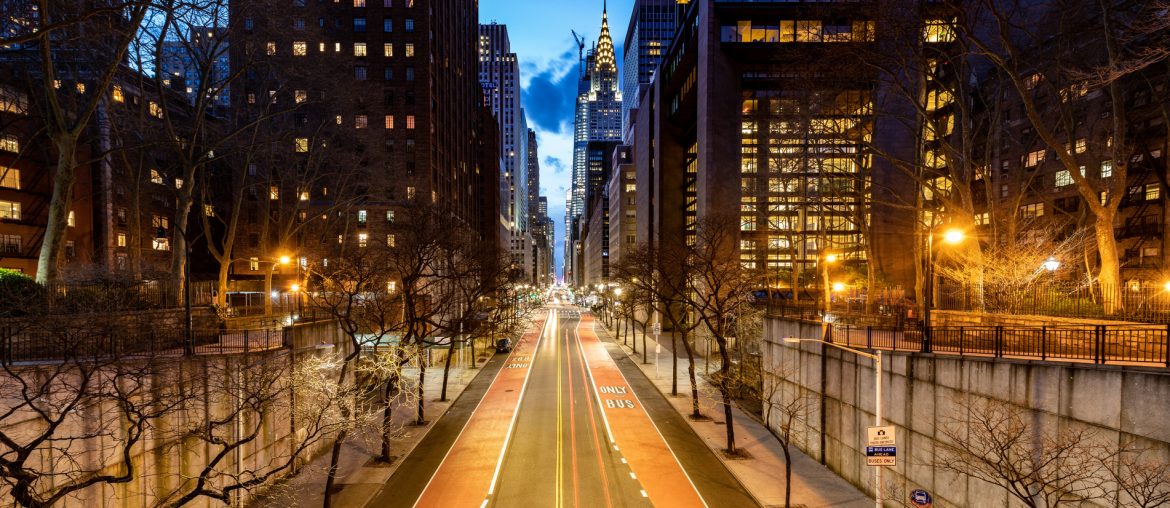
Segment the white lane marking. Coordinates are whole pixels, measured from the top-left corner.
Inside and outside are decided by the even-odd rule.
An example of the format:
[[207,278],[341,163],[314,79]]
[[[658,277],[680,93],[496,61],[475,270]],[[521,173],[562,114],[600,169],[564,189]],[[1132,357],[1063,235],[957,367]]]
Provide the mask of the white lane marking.
[[502,465],[503,460],[515,427],[519,412],[519,408],[523,401],[526,391],[532,370],[532,366],[535,362],[539,348],[542,343],[549,326],[555,319],[550,312],[550,316],[546,320],[545,326],[537,340],[537,344],[533,349],[528,371],[525,374],[525,379],[511,419],[505,439],[500,452],[490,486],[488,492],[489,496],[493,494],[496,486]]
[[619,450],[605,412],[602,408],[602,402],[597,388],[597,384],[592,375],[592,371],[589,365],[588,358],[582,346],[578,331],[582,321],[579,320],[574,330],[574,335],[585,369],[588,374],[592,390],[600,413],[602,417],[608,440],[611,442],[615,451]]
[[[699,490],[689,475],[685,467],[683,467],[677,456],[655,422],[646,409],[646,407],[641,401],[636,392],[632,387],[622,371],[617,365],[615,360],[614,365],[615,369],[637,401],[640,407],[666,447],[667,447],[675,461],[686,478],[705,507],[709,506]],[[581,342],[578,337],[578,346],[584,358],[584,351]],[[591,369],[587,361],[585,363],[590,375],[591,382],[593,379]],[[598,342],[604,349],[604,345],[598,337]],[[605,413],[603,409],[601,412],[604,418]],[[614,448],[617,449],[616,443]],[[594,386],[597,386],[594,381]],[[579,328],[580,323],[577,324]],[[606,353],[608,356],[608,349]],[[598,394],[599,401],[600,399]],[[608,422],[607,429],[608,431]]]
[[627,464],[628,463],[626,458],[623,457],[619,459],[623,464]]
[[[428,481],[423,490],[415,501],[412,506],[417,507],[419,502],[437,475],[442,466],[445,462],[466,429],[472,420],[471,415],[470,414],[467,420],[456,437],[451,446],[444,455],[442,460]],[[492,382],[484,393],[484,395],[473,410],[471,414],[474,415],[482,404],[487,394],[500,378],[499,374],[503,372],[502,367]],[[511,356],[515,354],[515,349],[513,352],[509,354],[509,358],[505,360],[505,366],[511,358]],[[537,348],[540,344],[540,338],[538,338]],[[533,360],[535,360],[535,349],[533,355]],[[545,326],[547,329],[548,324],[547,320]],[[516,407],[519,408],[519,400]],[[487,504],[487,498],[483,503]]]
[[486,497],[482,503],[481,502],[480,508],[485,508],[488,504],[488,500]]
[[634,472],[630,471],[632,472],[629,472],[629,477],[630,475],[631,479],[635,479],[636,480],[637,478]]
[[648,493],[644,490],[640,490],[642,497],[647,498],[648,498]]

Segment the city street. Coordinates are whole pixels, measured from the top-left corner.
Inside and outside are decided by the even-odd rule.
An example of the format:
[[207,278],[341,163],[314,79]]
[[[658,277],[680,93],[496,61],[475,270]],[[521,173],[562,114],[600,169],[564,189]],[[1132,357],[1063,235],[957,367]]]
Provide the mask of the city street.
[[714,454],[709,450],[666,400],[615,345],[602,342],[594,332],[595,318],[570,306],[551,306],[533,312],[534,320],[500,370],[485,370],[474,380],[465,393],[404,462],[372,502],[371,506],[744,506],[756,506]]

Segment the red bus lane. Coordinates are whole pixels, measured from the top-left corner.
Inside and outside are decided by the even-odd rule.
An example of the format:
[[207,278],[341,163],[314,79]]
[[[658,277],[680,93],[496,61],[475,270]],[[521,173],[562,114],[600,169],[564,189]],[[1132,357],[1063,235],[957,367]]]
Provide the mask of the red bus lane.
[[499,462],[511,436],[511,431],[527,381],[531,363],[542,337],[547,319],[535,322],[516,344],[505,365],[492,383],[416,502],[416,507],[480,507],[494,487]]
[[612,358],[593,330],[593,316],[583,315],[577,331],[578,341],[587,364],[595,395],[600,405],[611,444],[628,462],[630,468],[644,488],[645,494],[654,506],[687,507],[703,507],[707,505],[671,450]]

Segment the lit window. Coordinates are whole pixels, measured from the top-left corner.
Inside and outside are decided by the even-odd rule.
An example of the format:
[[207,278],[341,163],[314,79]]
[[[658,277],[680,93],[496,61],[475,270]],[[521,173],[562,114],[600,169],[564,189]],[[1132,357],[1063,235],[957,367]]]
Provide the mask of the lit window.
[[310,194],[308,190],[304,188],[302,188],[298,193],[298,199],[301,201],[308,201],[310,198]]
[[1107,178],[1111,177],[1113,165],[1111,160],[1101,161],[1100,172],[1100,178]]
[[249,270],[254,271],[258,271],[260,263],[258,257],[250,257],[249,260]]
[[1055,181],[1054,185],[1058,188],[1070,185],[1074,182],[1071,176],[1071,172],[1067,170],[1061,170],[1056,173],[1055,177]]
[[153,238],[152,245],[153,250],[162,251],[170,251],[169,239],[164,237],[165,238],[159,238],[155,237],[157,238]]
[[974,223],[977,225],[986,225],[990,223],[989,216],[989,212],[979,213],[975,214],[974,219]]
[[366,210],[359,210],[357,213],[357,221],[359,225],[363,226],[367,224],[368,214]]
[[4,166],[0,166],[0,187],[19,189],[21,188],[20,175],[20,170],[16,168],[11,168]]
[[368,233],[358,233],[358,246],[363,248],[367,246],[368,238]]
[[169,220],[166,216],[154,215],[152,217],[152,227],[165,229],[169,228]]
[[387,292],[392,293],[396,292],[396,281],[388,281],[387,284]]
[[414,44],[412,43],[406,43],[405,46],[404,56],[407,57],[413,57],[414,55]]
[[396,243],[396,236],[393,234],[387,234],[387,246],[390,247],[395,247]]
[[112,100],[115,102],[120,103],[124,102],[124,94],[121,85],[114,84],[112,91]]
[[415,119],[414,115],[407,115],[406,118],[406,128],[409,129],[414,129],[415,127]]
[[1029,75],[1024,78],[1024,85],[1026,89],[1031,90],[1035,88],[1042,80],[1043,76],[1038,73],[1034,73]]
[[389,223],[393,223],[395,218],[395,212],[391,210],[387,210],[389,211],[386,211],[386,222]]
[[1034,203],[1032,204],[1028,204],[1021,207],[1021,214],[1024,219],[1035,219],[1044,215],[1044,203]]
[[1041,163],[1045,160],[1045,150],[1039,150],[1028,153],[1025,159],[1025,167],[1035,167]]
[[67,227],[76,227],[76,220],[75,211],[71,210],[67,212]]
[[359,57],[363,57],[367,56],[367,47],[366,43],[359,42],[354,44],[354,56]]
[[214,206],[209,204],[203,204],[203,212],[206,217],[215,217],[215,213]]
[[295,151],[298,153],[307,153],[309,150],[308,138],[295,138]]
[[21,203],[12,201],[0,201],[0,219],[10,219],[17,220],[21,219]]
[[162,109],[156,101],[150,101],[148,107],[149,105],[149,111],[151,115],[157,118],[163,118],[163,114]]
[[366,0],[354,0],[354,7],[357,8],[362,8],[366,7]]
[[384,43],[383,46],[384,50],[383,52],[385,57],[393,57],[393,44],[391,43]]
[[13,134],[2,134],[0,137],[0,150],[16,153],[20,153],[20,144],[18,138]]
[[294,41],[293,44],[293,56],[306,56],[307,52],[307,43],[304,41]]
[[393,23],[392,19],[384,19],[383,22],[383,31],[387,33],[389,33],[393,31]]
[[354,26],[354,32],[366,32],[366,18],[354,18],[353,22]]
[[179,190],[181,190],[183,186],[184,181],[180,178],[175,178],[175,188]]
[[269,193],[270,200],[278,200],[280,194],[279,187],[275,185],[271,185]]
[[394,129],[394,115],[385,115],[384,120],[384,127],[387,129]]
[[150,169],[150,179],[151,183],[158,184],[163,184],[163,178],[160,172],[156,169]]
[[1156,182],[1151,184],[1146,184],[1144,190],[1145,200],[1150,201],[1155,201],[1160,199],[1160,187]]
[[1085,153],[1087,149],[1087,140],[1084,138],[1078,138],[1075,143],[1075,153],[1080,154]]
[[928,43],[940,43],[953,42],[955,39],[955,33],[952,24],[946,20],[933,19],[925,21],[923,32],[924,41]]
[[364,129],[368,127],[368,115],[355,115],[355,129]]
[[410,186],[406,188],[406,193],[407,199],[413,200],[415,197],[416,188],[412,186]]
[[356,66],[355,69],[355,80],[363,81],[367,79],[367,67],[363,66]]
[[326,51],[326,43],[324,42],[319,42],[318,46],[319,50],[319,52],[323,52],[322,53]]
[[266,44],[266,53],[268,56],[272,56],[276,54],[276,43],[273,41],[268,41]]
[[413,32],[414,30],[414,21],[412,18],[408,18],[404,20],[404,28],[406,32]]
[[294,90],[294,99],[295,103],[299,104],[307,102],[307,90]]
[[117,233],[117,241],[116,245],[119,247],[126,247],[127,243],[127,235],[124,233]]

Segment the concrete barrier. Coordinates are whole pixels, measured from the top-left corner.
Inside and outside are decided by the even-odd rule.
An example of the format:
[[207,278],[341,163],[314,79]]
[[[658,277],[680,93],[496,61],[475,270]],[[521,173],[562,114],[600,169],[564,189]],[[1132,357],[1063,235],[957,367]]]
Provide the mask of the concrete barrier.
[[[1039,434],[1072,428],[1089,428],[1101,443],[1130,444],[1147,450],[1148,457],[1170,461],[1170,373],[1165,369],[1002,359],[885,351],[883,366],[885,424],[897,426],[898,466],[885,469],[886,493],[925,489],[934,495],[936,506],[1015,506],[1019,504],[1001,487],[944,470],[938,464],[946,438],[939,429],[949,416],[963,412],[972,400],[995,400],[1023,413]],[[873,473],[864,458],[866,428],[874,423],[873,361],[854,354],[812,342],[786,343],[784,337],[821,339],[822,329],[819,324],[770,318],[765,322],[763,356],[767,395],[775,408],[798,396],[809,401],[794,432],[794,444],[870,495],[874,494]],[[906,506],[906,500],[900,498],[898,506]]]

